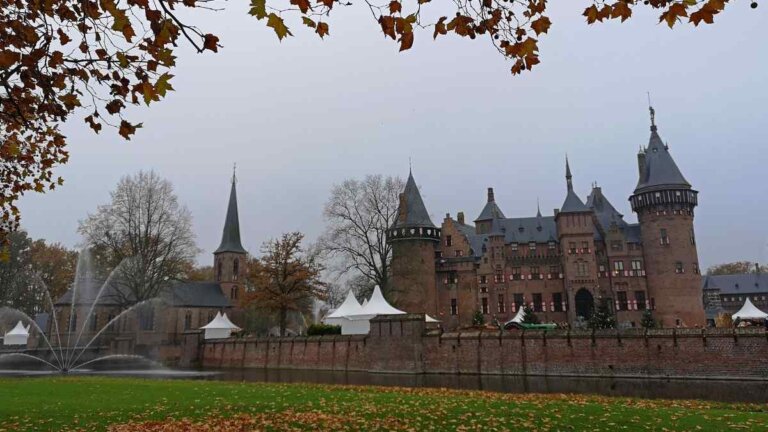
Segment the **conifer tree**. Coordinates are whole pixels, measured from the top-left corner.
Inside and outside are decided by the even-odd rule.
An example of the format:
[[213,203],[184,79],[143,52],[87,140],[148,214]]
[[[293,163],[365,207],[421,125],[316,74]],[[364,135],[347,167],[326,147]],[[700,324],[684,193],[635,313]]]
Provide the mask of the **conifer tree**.
[[592,329],[602,329],[615,328],[616,324],[616,320],[614,315],[610,309],[607,299],[599,299],[593,315],[588,319],[588,327]]
[[654,328],[656,327],[656,323],[652,315],[651,309],[647,309],[643,312],[641,320],[641,325],[642,327],[647,329]]
[[539,318],[535,315],[534,311],[528,306],[524,306],[524,314],[522,320],[523,324],[539,324],[540,322]]
[[481,326],[485,324],[485,318],[481,311],[478,310],[474,313],[472,323],[476,326]]

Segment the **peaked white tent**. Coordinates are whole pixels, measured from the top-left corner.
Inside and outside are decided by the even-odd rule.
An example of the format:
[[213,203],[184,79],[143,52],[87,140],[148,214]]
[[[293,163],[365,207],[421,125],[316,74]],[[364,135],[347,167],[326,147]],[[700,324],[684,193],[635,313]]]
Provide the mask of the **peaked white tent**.
[[439,323],[440,321],[430,316],[425,314],[425,322],[428,323]]
[[505,327],[511,323],[521,324],[523,322],[523,318],[525,313],[524,311],[524,307],[521,306],[518,310],[518,311],[514,317],[506,323],[505,322]]
[[211,322],[200,328],[201,330],[205,330],[204,337],[205,340],[214,339],[221,339],[230,338],[232,331],[240,331],[240,328],[233,324],[225,314],[223,316],[219,311]]
[[376,286],[372,295],[368,302],[363,306],[357,314],[350,314],[345,317],[354,323],[350,327],[354,329],[355,333],[346,333],[349,334],[367,334],[370,330],[370,320],[378,315],[398,315],[407,313],[393,307],[387,302],[378,286]]
[[26,345],[29,337],[29,332],[30,326],[24,327],[21,321],[18,321],[17,325],[11,330],[5,334],[4,339],[4,345]]
[[341,326],[342,334],[359,334],[361,324],[346,317],[358,314],[362,311],[362,308],[351,289],[347,295],[343,303],[333,312],[324,319],[324,323],[330,325],[336,325]]
[[747,297],[744,304],[741,309],[732,315],[732,319],[736,319],[739,318],[743,320],[758,319],[764,319],[768,318],[768,314],[755,307],[749,298]]

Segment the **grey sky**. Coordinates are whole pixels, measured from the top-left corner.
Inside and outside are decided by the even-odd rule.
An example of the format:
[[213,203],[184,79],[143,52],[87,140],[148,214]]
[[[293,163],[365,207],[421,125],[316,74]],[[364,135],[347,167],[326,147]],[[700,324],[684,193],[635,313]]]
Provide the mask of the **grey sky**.
[[323,42],[294,20],[289,25],[296,36],[279,43],[271,30],[247,15],[247,2],[228,2],[226,12],[194,14],[206,30],[218,34],[224,47],[218,54],[195,55],[188,49],[180,51],[173,92],[165,101],[133,113],[145,126],[127,143],[110,130],[96,137],[78,116],[65,127],[71,143],[71,162],[57,171],[66,179],[65,187],[46,195],[32,194],[22,199],[23,225],[32,236],[75,246],[77,222],[105,202],[121,175],[152,168],[174,183],[179,197],[192,211],[203,263],[207,264],[220,239],[233,161],[238,163],[240,215],[244,246],[254,254],[264,240],[290,230],[303,230],[312,240],[323,230],[322,206],[333,183],[371,173],[407,176],[409,156],[413,159],[414,173],[434,222],[439,223],[446,212],[464,211],[472,220],[483,207],[486,187],[494,186],[498,203],[508,217],[535,214],[537,196],[546,215],[561,204],[565,196],[564,155],[569,154],[576,189],[583,200],[595,180],[627,220],[634,221],[627,200],[637,181],[636,152],[649,138],[646,90],[651,90],[660,132],[685,176],[701,193],[696,225],[702,267],[730,260],[767,260],[768,185],[765,181],[768,104],[765,4],[753,11],[746,2],[730,5],[713,26],[668,28],[657,24],[656,14],[639,10],[629,22],[587,26],[580,14],[588,2],[550,1],[552,28],[540,43],[542,64],[523,76],[511,77],[507,63],[488,42],[445,37],[433,43],[429,30],[417,33],[413,50],[398,54],[396,44],[385,38],[362,4],[333,11],[329,37]]

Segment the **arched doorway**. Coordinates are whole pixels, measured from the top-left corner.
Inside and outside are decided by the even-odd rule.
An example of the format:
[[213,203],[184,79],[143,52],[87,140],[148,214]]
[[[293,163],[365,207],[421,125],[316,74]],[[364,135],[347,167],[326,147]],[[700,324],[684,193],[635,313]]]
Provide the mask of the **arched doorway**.
[[584,318],[585,319],[589,319],[593,313],[594,307],[594,300],[592,295],[588,289],[582,288],[578,290],[575,296],[575,307],[576,315]]

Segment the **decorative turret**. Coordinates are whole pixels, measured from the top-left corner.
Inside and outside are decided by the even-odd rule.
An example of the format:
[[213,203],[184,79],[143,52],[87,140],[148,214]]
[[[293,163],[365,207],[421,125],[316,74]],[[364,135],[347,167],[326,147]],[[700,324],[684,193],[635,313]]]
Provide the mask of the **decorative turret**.
[[233,304],[238,300],[240,291],[239,280],[246,274],[247,252],[243,247],[241,241],[237,200],[236,185],[236,176],[233,172],[230,194],[221,243],[214,253],[214,268],[216,281],[220,283],[223,293]]
[[400,200],[397,219],[393,225],[387,232],[387,240],[392,246],[392,259],[391,263],[392,277],[391,287],[382,287],[387,298],[396,307],[409,313],[424,313],[437,316],[437,305],[435,253],[441,238],[441,230],[432,223],[412,174],[410,172],[404,191],[400,195]]
[[494,220],[502,219],[506,218],[503,213],[496,203],[493,188],[488,187],[487,202],[480,214],[475,221],[476,225],[476,232],[479,234],[489,233],[492,229]]
[[566,158],[566,173],[567,191],[567,195],[562,206],[559,213],[589,212],[590,210],[583,202],[574,191],[572,181],[572,176],[567,155]]
[[629,199],[633,211],[637,213],[640,227],[649,296],[654,318],[666,327],[679,326],[693,327],[705,324],[700,275],[693,223],[695,208],[697,204],[697,193],[683,176],[660,137],[655,122],[655,110],[649,106],[651,120],[649,145],[638,156],[639,180],[633,195]]
[[424,204],[418,188],[413,177],[412,173],[410,173],[403,193],[400,194],[399,199],[400,199],[397,218],[392,227],[388,230],[387,235],[388,241],[393,242],[411,239],[424,239],[438,242],[440,239],[440,229],[435,226],[431,220]]

